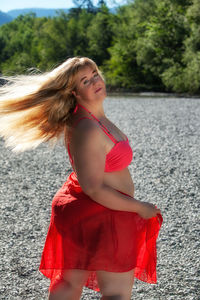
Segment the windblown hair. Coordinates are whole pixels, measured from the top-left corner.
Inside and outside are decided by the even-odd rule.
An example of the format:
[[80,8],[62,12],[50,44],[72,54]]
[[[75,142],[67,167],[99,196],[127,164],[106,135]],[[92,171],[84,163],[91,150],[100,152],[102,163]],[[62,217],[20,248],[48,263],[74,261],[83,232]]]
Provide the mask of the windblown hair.
[[76,105],[76,99],[72,92],[76,88],[75,83],[76,76],[80,69],[88,66],[92,67],[100,73],[95,62],[88,58],[84,57],[74,57],[68,59],[63,63],[51,71],[46,73],[30,75],[22,75],[7,77],[0,77],[7,83],[0,88],[0,135],[4,138],[6,147],[11,147],[13,152],[22,152],[26,150],[35,148],[43,142],[50,142],[50,145],[54,147],[64,132],[68,132],[72,124],[72,113]]

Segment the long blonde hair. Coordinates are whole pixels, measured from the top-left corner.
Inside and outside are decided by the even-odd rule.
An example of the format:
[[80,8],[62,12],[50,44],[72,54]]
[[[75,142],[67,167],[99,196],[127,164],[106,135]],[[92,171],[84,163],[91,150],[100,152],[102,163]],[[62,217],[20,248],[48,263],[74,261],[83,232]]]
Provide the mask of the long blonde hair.
[[22,152],[26,150],[35,148],[43,142],[50,142],[49,144],[54,147],[64,131],[66,132],[70,129],[72,118],[72,113],[76,105],[76,99],[72,92],[75,88],[75,81],[76,75],[80,69],[86,66],[91,66],[100,73],[97,66],[94,61],[86,57],[74,57],[68,59],[63,63],[51,71],[42,74],[22,75],[7,77],[0,77],[8,82],[0,88],[0,135],[4,138],[6,147],[11,147],[13,152]]

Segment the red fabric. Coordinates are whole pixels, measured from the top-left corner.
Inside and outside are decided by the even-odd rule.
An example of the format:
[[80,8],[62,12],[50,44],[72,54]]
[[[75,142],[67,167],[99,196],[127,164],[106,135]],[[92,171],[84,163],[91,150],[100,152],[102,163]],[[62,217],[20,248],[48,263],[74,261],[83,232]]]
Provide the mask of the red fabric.
[[82,191],[77,179],[76,175],[73,171],[68,177],[66,181],[54,196],[52,204],[52,212],[50,224],[40,264],[40,271],[47,277],[51,279],[50,290],[53,290],[58,283],[62,282],[62,275],[65,270],[70,269],[77,269],[90,270],[91,272],[84,286],[99,292],[99,288],[96,276],[96,270],[104,270],[114,272],[124,272],[135,268],[135,272],[134,276],[143,281],[150,283],[156,283],[156,241],[162,222],[162,215],[146,220],[140,217],[137,213],[112,210],[99,204],[94,201]]
[[121,141],[117,142],[114,146],[106,156],[105,164],[105,168],[104,171],[107,172],[112,172],[121,170],[125,168],[131,163],[133,156],[133,152],[129,144],[128,137],[126,141]]

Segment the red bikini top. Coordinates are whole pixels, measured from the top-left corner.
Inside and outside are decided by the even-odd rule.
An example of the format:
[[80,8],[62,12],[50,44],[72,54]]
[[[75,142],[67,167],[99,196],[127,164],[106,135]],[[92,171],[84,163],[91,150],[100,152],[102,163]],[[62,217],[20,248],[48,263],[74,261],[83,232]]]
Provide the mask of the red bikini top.
[[[117,141],[104,125],[88,110],[83,106],[81,104],[77,104],[73,113],[77,113],[76,112],[79,106],[86,110],[93,118],[93,119],[87,117],[83,117],[77,120],[74,126],[72,127],[75,127],[78,122],[82,119],[87,119],[96,120],[99,124],[101,128],[106,134],[115,144],[106,156],[105,167],[104,172],[112,172],[121,170],[125,168],[130,164],[132,160],[133,154],[132,150],[129,144],[128,138],[126,136],[126,140],[118,141]],[[68,151],[70,162],[73,168],[73,160],[70,152],[69,145],[69,141],[68,144]]]

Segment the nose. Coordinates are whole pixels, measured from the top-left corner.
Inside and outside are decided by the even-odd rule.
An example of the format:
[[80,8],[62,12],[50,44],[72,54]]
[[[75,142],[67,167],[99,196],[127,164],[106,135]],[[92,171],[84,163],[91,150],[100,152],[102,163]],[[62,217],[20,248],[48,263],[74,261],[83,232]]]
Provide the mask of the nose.
[[97,80],[94,78],[93,77],[91,82],[94,86],[96,84]]
[[90,80],[90,82],[94,84],[95,86],[95,84],[99,79],[99,77],[92,77]]

